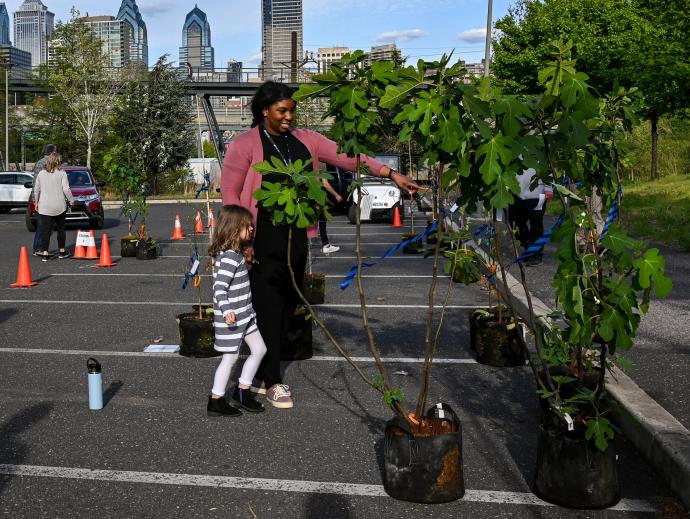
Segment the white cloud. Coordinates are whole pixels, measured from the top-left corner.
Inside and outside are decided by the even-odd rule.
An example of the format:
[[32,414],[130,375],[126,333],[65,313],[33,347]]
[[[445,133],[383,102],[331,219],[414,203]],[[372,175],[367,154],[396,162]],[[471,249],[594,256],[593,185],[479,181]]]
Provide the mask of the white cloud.
[[457,35],[457,39],[465,42],[474,43],[481,42],[485,40],[486,36],[486,28],[478,28],[474,29],[466,30],[461,32]]
[[419,29],[408,29],[410,30],[396,31],[392,31],[383,33],[377,36],[375,39],[376,42],[404,42],[423,37],[429,34]]
[[256,66],[258,67],[261,63],[262,57],[262,53],[260,48],[253,53],[242,60],[244,66]]

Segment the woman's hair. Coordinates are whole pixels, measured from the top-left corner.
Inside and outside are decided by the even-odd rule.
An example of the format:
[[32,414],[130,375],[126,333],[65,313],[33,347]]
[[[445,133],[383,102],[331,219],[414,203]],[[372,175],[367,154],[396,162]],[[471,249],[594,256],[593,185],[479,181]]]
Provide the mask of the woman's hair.
[[208,250],[210,256],[215,257],[222,252],[229,249],[239,252],[244,248],[245,244],[242,238],[243,232],[246,228],[252,226],[252,215],[248,209],[238,205],[224,205],[220,211],[210,246]]
[[48,155],[45,168],[46,170],[51,173],[58,169],[62,162],[61,156],[57,152],[53,152]]
[[264,120],[263,110],[275,103],[289,99],[292,99],[293,89],[286,84],[270,81],[262,84],[257,91],[254,96],[251,103],[251,109],[253,117],[252,128],[258,125]]

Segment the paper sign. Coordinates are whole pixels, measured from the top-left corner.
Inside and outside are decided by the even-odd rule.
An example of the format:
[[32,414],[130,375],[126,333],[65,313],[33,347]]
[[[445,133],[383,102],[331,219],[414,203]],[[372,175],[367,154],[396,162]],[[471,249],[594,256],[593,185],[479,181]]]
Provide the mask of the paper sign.
[[193,276],[197,274],[200,263],[198,259],[195,259],[195,260],[191,268],[189,273]]
[[78,233],[75,245],[78,246],[83,246],[88,247],[90,244],[89,240],[90,236],[90,232],[86,231],[78,231]]
[[453,213],[455,213],[458,209],[459,208],[457,204],[455,204],[450,208],[450,212]]
[[144,352],[163,353],[175,353],[179,352],[179,345],[173,345],[153,344],[149,344],[144,350]]
[[571,416],[567,413],[564,416],[564,418],[567,423],[567,427],[568,431],[573,431],[574,429],[574,422]]

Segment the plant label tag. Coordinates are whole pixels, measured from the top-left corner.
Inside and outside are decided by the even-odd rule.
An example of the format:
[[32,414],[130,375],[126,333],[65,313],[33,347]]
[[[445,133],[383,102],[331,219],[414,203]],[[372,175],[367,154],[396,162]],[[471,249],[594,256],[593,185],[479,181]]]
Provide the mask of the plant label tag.
[[189,273],[193,276],[197,274],[200,263],[198,259],[196,259],[193,264],[191,268]]
[[571,416],[567,413],[564,416],[564,418],[567,423],[567,427],[568,431],[574,431],[574,422]]
[[457,204],[457,203],[450,208],[450,212],[453,213],[455,213],[458,209],[459,208]]

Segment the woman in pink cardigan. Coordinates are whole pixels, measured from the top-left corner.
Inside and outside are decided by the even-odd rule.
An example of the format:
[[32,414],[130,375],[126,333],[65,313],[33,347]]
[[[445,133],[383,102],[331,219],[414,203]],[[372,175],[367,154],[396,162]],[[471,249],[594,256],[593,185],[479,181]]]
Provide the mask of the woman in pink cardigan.
[[[245,253],[249,261],[253,261],[251,276],[252,301],[257,317],[257,324],[267,347],[267,352],[257,372],[251,391],[266,395],[269,403],[278,408],[293,408],[292,393],[287,385],[283,384],[280,369],[280,355],[298,299],[292,285],[287,264],[287,249],[288,225],[274,226],[268,213],[258,206],[252,195],[261,185],[262,181],[277,181],[279,176],[261,175],[254,170],[254,165],[274,156],[287,164],[292,161],[313,159],[312,167],[317,170],[321,161],[347,170],[355,170],[356,160],[337,153],[337,144],[314,131],[302,129],[291,130],[296,104],[292,97],[292,88],[280,83],[266,82],[257,90],[251,105],[253,118],[252,129],[236,137],[228,146],[222,168],[221,187],[223,205],[236,204],[249,208],[254,220],[254,246]],[[306,230],[293,227],[291,260],[298,285],[302,284],[306,263],[308,246]],[[404,191],[413,194],[419,187],[409,179],[372,158],[364,156],[360,160],[369,167],[372,175],[391,179]]]

